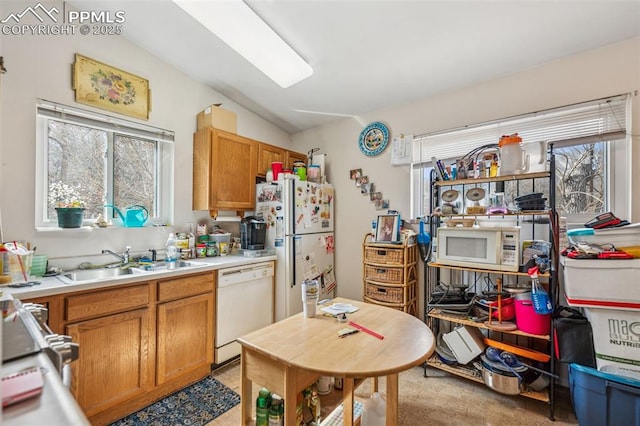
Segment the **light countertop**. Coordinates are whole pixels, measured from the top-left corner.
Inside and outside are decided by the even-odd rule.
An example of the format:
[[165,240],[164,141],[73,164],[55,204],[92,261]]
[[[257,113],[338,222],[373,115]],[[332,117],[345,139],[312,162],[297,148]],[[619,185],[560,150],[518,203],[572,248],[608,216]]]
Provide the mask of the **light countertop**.
[[161,279],[183,275],[253,264],[277,260],[276,256],[272,255],[260,257],[245,257],[237,255],[229,255],[213,257],[192,259],[188,261],[195,265],[172,270],[166,270],[150,271],[95,280],[81,281],[70,283],[64,281],[59,277],[30,277],[30,279],[41,282],[40,284],[29,287],[14,288],[6,286],[0,287],[3,294],[10,295],[14,298],[22,300],[87,290],[111,287],[117,285]]

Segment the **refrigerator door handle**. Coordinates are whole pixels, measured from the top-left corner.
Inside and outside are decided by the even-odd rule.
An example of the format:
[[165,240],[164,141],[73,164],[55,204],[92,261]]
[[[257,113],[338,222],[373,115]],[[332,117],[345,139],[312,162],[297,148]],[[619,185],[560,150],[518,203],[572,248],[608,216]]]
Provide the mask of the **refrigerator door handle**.
[[285,278],[287,286],[291,288],[295,287],[296,285],[295,279],[296,275],[295,242],[295,237],[291,235],[287,235],[285,238],[289,244],[284,244],[285,250],[285,262],[289,263],[289,265],[285,265]]

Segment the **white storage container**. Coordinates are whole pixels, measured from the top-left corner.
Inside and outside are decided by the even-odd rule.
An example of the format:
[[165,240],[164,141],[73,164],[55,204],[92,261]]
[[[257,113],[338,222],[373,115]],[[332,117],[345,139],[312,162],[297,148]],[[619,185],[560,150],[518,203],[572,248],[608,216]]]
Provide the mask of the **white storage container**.
[[466,326],[462,326],[455,329],[451,332],[443,335],[443,339],[454,355],[459,364],[467,364],[483,352],[485,348],[485,346],[482,333],[478,328]]
[[[640,259],[619,260],[615,259],[579,259],[561,258],[561,264],[564,274],[564,290],[568,304],[572,306],[587,307],[597,307],[609,309],[640,309]],[[640,322],[640,311],[637,311],[638,317]]]
[[598,229],[593,229],[587,228],[579,229],[575,229],[568,231],[569,238],[572,243],[584,242],[588,244],[597,244],[599,245],[612,244],[616,249],[628,252],[636,258],[640,258],[640,222],[621,227]]
[[616,310],[610,309],[589,308],[584,311],[592,326],[597,367],[599,371],[640,379],[640,310]]
[[218,245],[218,247],[222,241],[228,245],[229,245],[231,240],[231,233],[211,233],[213,234],[209,234],[209,241],[215,241]]

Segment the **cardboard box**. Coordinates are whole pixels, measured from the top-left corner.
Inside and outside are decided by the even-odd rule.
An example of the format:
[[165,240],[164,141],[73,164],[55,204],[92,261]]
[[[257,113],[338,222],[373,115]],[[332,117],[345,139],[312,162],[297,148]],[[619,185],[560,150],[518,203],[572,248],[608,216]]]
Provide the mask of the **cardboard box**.
[[599,371],[625,376],[640,380],[640,310],[622,310],[590,308],[583,310],[592,327],[597,367]]
[[229,111],[215,105],[210,105],[197,115],[197,129],[199,130],[205,128],[212,127],[233,133],[237,133],[237,116],[235,112]]
[[478,356],[484,351],[485,347],[483,339],[484,336],[478,328],[466,326],[461,326],[448,333],[447,333],[442,336],[445,342],[453,353],[459,364],[466,364]]
[[621,260],[617,259],[578,259],[562,258],[561,263],[564,274],[564,290],[568,304],[572,306],[613,309],[640,309],[640,265],[640,259]]

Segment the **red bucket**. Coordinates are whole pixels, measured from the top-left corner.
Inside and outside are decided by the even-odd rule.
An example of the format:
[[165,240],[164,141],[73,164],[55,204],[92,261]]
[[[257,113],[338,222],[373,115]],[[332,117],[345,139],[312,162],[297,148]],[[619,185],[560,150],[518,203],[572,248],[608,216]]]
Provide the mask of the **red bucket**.
[[550,333],[551,323],[551,314],[546,314],[542,315],[536,313],[531,299],[521,299],[515,301],[516,320],[516,324],[519,330],[527,333],[541,335],[547,335]]

